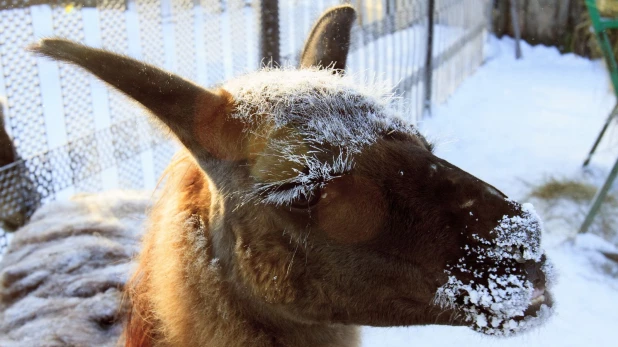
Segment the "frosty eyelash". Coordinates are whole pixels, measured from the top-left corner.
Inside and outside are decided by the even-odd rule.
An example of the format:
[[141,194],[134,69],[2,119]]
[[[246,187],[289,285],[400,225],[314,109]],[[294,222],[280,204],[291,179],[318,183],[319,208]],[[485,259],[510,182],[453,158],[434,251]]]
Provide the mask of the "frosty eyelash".
[[295,169],[297,175],[288,179],[275,182],[261,183],[256,183],[254,196],[259,197],[259,201],[263,203],[273,204],[277,206],[288,205],[295,200],[302,196],[306,197],[310,197],[317,188],[322,189],[329,181],[349,173],[353,169],[354,164],[351,158],[341,154],[334,158],[333,163],[322,163],[316,157],[304,158],[305,163],[312,164],[304,167],[307,169],[302,171]]
[[[398,112],[392,103],[393,95],[387,86],[373,83],[361,83],[349,76],[334,75],[328,70],[311,69],[295,70],[285,68],[275,70],[266,68],[247,77],[230,81],[223,87],[235,96],[235,110],[232,116],[241,120],[248,125],[253,136],[267,140],[268,156],[275,157],[260,174],[252,188],[242,194],[241,203],[258,202],[279,206],[288,205],[300,197],[308,197],[317,189],[323,188],[330,180],[351,171],[355,165],[353,157],[389,132],[399,132],[419,136],[417,129],[396,116]],[[256,121],[265,116],[268,120],[267,125]],[[306,168],[305,173],[297,168]],[[328,158],[329,151],[333,157]]]

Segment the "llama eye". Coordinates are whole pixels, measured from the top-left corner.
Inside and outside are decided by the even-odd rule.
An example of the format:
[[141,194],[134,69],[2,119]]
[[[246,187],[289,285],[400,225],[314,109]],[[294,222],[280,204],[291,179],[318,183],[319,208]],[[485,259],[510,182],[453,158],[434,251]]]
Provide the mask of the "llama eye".
[[307,194],[301,194],[290,202],[290,207],[294,209],[306,209],[310,208],[314,206],[321,200],[322,194],[321,188],[317,185],[314,189]]

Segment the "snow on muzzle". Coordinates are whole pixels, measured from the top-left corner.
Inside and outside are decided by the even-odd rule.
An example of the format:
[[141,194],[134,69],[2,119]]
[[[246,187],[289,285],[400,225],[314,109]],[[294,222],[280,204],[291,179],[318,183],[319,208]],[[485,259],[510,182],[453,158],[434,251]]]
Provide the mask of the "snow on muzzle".
[[488,232],[471,232],[467,234],[467,241],[463,248],[465,254],[454,263],[447,265],[448,281],[437,290],[434,303],[445,309],[452,309],[462,314],[464,322],[477,331],[492,335],[507,336],[526,331],[543,323],[552,314],[552,299],[548,291],[553,279],[552,267],[540,247],[542,224],[531,204],[520,205],[510,200],[506,199],[515,213],[503,216],[496,226]]

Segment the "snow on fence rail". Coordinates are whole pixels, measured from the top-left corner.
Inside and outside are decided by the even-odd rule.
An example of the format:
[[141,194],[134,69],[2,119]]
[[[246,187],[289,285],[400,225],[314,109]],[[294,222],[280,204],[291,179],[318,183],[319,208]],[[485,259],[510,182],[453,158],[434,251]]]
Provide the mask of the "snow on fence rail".
[[7,244],[6,226],[22,224],[40,205],[52,200],[65,198],[77,192],[91,192],[112,189],[152,189],[176,149],[176,145],[145,117],[142,110],[116,91],[109,90],[101,83],[75,68],[32,56],[23,48],[41,37],[60,36],[129,55],[165,68],[204,85],[213,85],[238,74],[256,69],[268,60],[283,65],[295,63],[311,24],[325,8],[343,2],[352,3],[358,11],[348,65],[350,74],[356,78],[385,80],[400,97],[397,102],[408,108],[410,120],[415,122],[434,104],[442,103],[482,61],[489,0],[281,0],[277,1],[217,0],[0,0],[0,98],[6,99],[4,112],[6,129],[13,139],[19,160],[0,169],[0,255]]

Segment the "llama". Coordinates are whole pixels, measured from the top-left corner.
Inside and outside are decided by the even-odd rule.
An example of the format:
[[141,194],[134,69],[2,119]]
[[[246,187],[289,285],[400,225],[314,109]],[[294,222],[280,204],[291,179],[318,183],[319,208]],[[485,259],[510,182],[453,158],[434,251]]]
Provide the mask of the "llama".
[[59,201],[48,204],[37,210],[28,223],[16,233],[0,263],[0,346],[116,346],[122,330],[122,317],[128,306],[122,300],[122,289],[134,264],[132,260],[140,248],[140,238],[143,234],[143,224],[146,218],[145,211],[150,205],[150,195],[132,192],[109,192],[98,194],[76,196],[69,201]]
[[[6,130],[4,118],[4,106],[2,101],[0,98],[0,168],[2,168],[17,161],[18,159],[12,140]],[[4,204],[0,202],[0,227],[7,230],[15,230],[19,225],[23,224],[23,219],[21,215],[19,215],[9,213],[10,208]]]
[[[13,231],[24,224],[27,218],[34,210],[40,204],[41,196],[34,186],[33,177],[28,171],[25,165],[21,165],[20,157],[16,151],[15,145],[6,130],[4,122],[3,103],[0,98],[0,169],[4,169],[0,177],[0,185],[20,187],[10,194],[6,194],[0,202],[0,227],[5,230],[9,231]],[[20,206],[20,202],[12,201],[14,202],[6,201],[11,198],[24,203]],[[15,193],[20,194],[17,197]]]
[[5,128],[4,118],[3,105],[2,101],[0,99],[0,167],[7,165],[16,161],[16,158],[14,149],[13,144]]
[[391,326],[434,324],[464,325],[489,335],[511,335],[539,325],[551,314],[552,301],[549,291],[551,267],[540,247],[541,224],[531,205],[516,203],[492,186],[434,155],[430,143],[392,105],[387,88],[357,83],[344,74],[355,10],[347,5],[328,9],[314,26],[301,55],[300,69],[268,68],[233,79],[217,89],[205,89],[175,75],[130,58],[60,39],[45,39],[30,48],[38,54],[80,66],[138,102],[175,135],[185,148],[165,171],[167,179],[160,198],[151,211],[136,270],[126,287],[129,305],[124,336],[125,346],[358,346],[360,325]]

